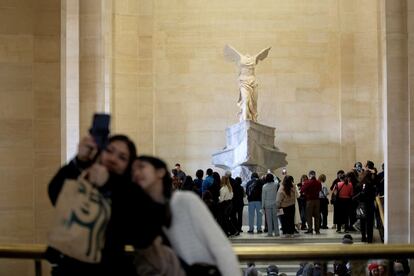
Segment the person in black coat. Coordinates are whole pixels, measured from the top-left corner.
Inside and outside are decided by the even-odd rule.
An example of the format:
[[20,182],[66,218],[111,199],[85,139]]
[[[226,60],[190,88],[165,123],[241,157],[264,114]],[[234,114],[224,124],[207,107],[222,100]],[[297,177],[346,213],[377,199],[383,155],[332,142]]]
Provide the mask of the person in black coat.
[[246,185],[246,191],[248,202],[249,224],[249,228],[248,233],[251,234],[254,232],[254,218],[256,215],[256,221],[257,233],[259,234],[263,233],[261,226],[262,224],[262,212],[261,214],[262,204],[261,202],[262,198],[262,190],[263,184],[260,180],[258,174],[254,172],[251,176],[251,180],[248,181]]
[[240,185],[242,184],[242,180],[240,177],[236,177],[234,181],[233,190],[233,208],[232,212],[235,219],[234,225],[235,225],[238,232],[242,232],[242,221],[243,215],[244,201],[245,193],[244,188]]
[[[358,201],[354,200],[352,200],[350,207],[351,207],[349,211],[350,225],[349,231],[355,231],[357,230],[353,226],[357,221],[356,211],[358,206]],[[354,194],[356,194],[358,192],[359,188],[359,181],[357,175],[358,174],[354,171],[352,171],[347,175],[349,176],[349,180],[351,183],[353,187]]]
[[211,193],[213,197],[215,204],[218,204],[219,200],[221,184],[221,177],[219,173],[217,172],[213,172],[213,179],[214,179],[213,183],[208,189]]
[[384,174],[385,176],[384,167],[384,162],[382,165],[382,171],[379,173],[378,173],[376,182],[377,186],[377,192],[376,190],[378,196],[384,196]]
[[[301,192],[300,191],[300,195],[297,200],[298,202],[299,212],[301,220],[301,230],[307,230],[306,223],[307,225],[306,216],[306,202],[305,195]],[[305,174],[301,176],[300,182],[296,184],[298,190],[301,191],[302,185],[303,187],[304,182],[308,180],[308,176]]]
[[353,198],[359,202],[358,208],[362,208],[365,214],[364,216],[360,218],[361,228],[362,242],[373,243],[373,231],[374,223],[375,203],[376,189],[374,180],[376,176],[369,170],[365,170],[360,177],[360,182],[358,188],[358,193]]
[[[82,172],[86,172],[89,182],[98,184],[100,193],[111,200],[111,216],[105,232],[105,244],[102,254],[101,263],[91,264],[79,261],[63,254],[54,248],[48,247],[46,257],[52,265],[52,276],[58,276],[75,275],[79,276],[86,275],[136,275],[132,260],[124,252],[125,245],[130,244],[138,248],[144,248],[150,245],[156,236],[160,234],[165,214],[165,207],[154,203],[137,185],[132,184],[130,173],[132,161],[136,158],[136,149],[134,144],[128,137],[121,135],[111,136],[105,149],[97,156],[97,146],[92,137],[86,137],[80,142],[77,156],[66,165],[61,168],[51,181],[48,187],[48,192],[52,205],[56,204],[62,187],[67,179],[77,179]],[[144,211],[151,210],[151,212]]]
[[336,188],[337,188],[338,183],[342,180],[340,180],[345,173],[343,170],[339,170],[337,173],[337,177],[333,182],[330,188],[331,194],[331,203],[333,206],[333,228],[336,228],[336,224],[338,223],[338,213],[339,213],[337,204],[336,203],[332,201],[333,190]]
[[184,181],[182,186],[182,190],[190,191],[194,191],[196,193],[198,192],[194,190],[194,184],[193,180],[191,176],[187,175],[186,177],[185,175]]

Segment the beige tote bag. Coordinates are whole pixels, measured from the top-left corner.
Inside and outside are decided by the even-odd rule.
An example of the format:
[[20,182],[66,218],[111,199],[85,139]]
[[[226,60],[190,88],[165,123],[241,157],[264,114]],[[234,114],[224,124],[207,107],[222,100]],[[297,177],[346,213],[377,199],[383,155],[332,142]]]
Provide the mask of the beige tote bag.
[[84,262],[93,263],[99,263],[101,259],[101,252],[104,246],[106,227],[111,216],[110,200],[104,197],[96,187],[95,187],[85,179],[83,174],[76,180],[66,180],[58,197],[55,208],[55,213],[52,227],[49,233],[48,242],[49,246],[58,250],[68,256]]

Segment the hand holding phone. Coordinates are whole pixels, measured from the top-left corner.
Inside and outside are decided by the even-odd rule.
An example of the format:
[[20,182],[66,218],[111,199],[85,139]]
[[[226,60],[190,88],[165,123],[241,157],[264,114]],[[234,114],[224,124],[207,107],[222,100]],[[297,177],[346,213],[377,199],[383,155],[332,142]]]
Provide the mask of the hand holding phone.
[[87,137],[82,138],[78,146],[78,151],[77,158],[81,161],[85,162],[93,160],[96,155],[98,149],[93,137],[89,136],[85,136]]
[[110,116],[109,114],[99,113],[95,113],[93,119],[92,126],[89,131],[95,142],[97,146],[99,151],[105,148],[107,144],[110,131],[109,130]]

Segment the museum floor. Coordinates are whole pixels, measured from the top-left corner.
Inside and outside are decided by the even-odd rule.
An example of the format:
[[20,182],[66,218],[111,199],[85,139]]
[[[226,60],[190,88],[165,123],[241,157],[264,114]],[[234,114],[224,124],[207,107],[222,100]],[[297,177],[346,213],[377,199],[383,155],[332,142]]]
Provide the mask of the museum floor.
[[[248,229],[248,216],[247,205],[243,211],[243,232],[239,236],[231,238],[232,243],[281,243],[285,244],[316,243],[325,243],[340,244],[343,237],[345,233],[336,233],[336,229],[327,229],[328,230],[321,229],[321,235],[314,235],[304,234],[305,231],[300,231],[297,237],[291,238],[286,238],[282,235],[278,237],[268,237],[267,233],[259,234],[256,233],[252,234],[247,233]],[[350,232],[353,238],[355,243],[360,242],[361,236],[359,232]],[[328,224],[329,228],[331,228],[333,219],[333,214],[332,210],[329,210],[328,217]],[[380,239],[379,232],[374,229],[374,241],[380,243]],[[263,229],[264,225],[263,223],[262,227]]]

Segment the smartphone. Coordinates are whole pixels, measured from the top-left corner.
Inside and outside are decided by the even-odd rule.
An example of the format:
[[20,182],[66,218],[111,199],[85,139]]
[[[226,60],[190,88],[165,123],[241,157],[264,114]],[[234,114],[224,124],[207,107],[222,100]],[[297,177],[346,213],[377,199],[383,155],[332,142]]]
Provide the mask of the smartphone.
[[89,131],[92,136],[94,139],[99,151],[105,148],[107,144],[110,131],[109,128],[110,120],[110,116],[109,114],[101,113],[95,113],[93,117],[92,125]]

